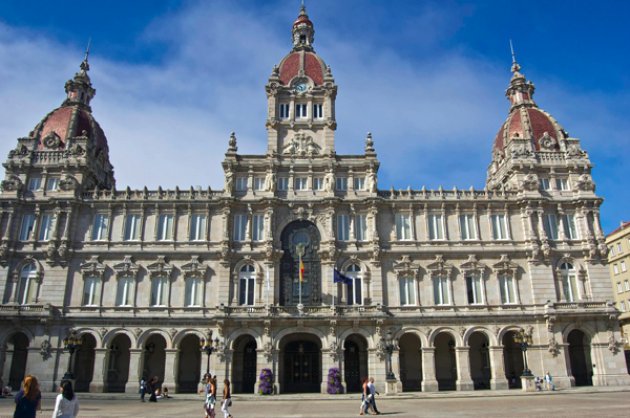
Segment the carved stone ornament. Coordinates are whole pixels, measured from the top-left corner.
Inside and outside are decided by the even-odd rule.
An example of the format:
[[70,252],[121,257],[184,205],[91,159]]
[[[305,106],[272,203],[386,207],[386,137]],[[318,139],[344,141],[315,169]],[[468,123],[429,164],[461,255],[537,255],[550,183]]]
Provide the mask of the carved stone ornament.
[[11,175],[6,179],[2,181],[1,186],[3,191],[21,191],[23,188],[23,184],[19,177],[14,175]]
[[529,191],[534,191],[538,189],[538,179],[536,175],[532,174],[528,174],[523,180],[521,183],[521,187],[526,190]]
[[590,175],[586,174],[582,174],[578,179],[576,182],[576,186],[578,190],[585,191],[594,191],[595,189],[595,185]]
[[311,136],[308,136],[301,132],[297,132],[293,138],[284,146],[283,150],[283,154],[287,155],[296,156],[311,156],[320,154],[321,150],[320,146],[316,144]]
[[61,178],[59,184],[59,188],[64,191],[66,191],[75,190],[78,186],[78,182],[75,177],[67,174]]
[[84,277],[93,276],[102,277],[106,269],[106,265],[101,263],[98,256],[94,255],[89,258],[85,263],[80,265],[81,271]]
[[393,268],[398,278],[409,277],[418,278],[420,270],[420,266],[416,263],[412,261],[409,255],[402,255],[401,258],[393,263],[394,264]]
[[238,148],[237,147],[237,139],[235,133],[236,132],[231,132],[230,137],[228,143],[228,152],[233,153],[237,152]]
[[555,357],[559,355],[560,351],[559,345],[556,340],[554,336],[555,335],[551,335],[548,342],[548,351]]
[[173,267],[166,261],[166,257],[163,255],[159,255],[157,261],[147,266],[147,270],[149,270],[151,276],[163,276],[170,277]]
[[43,360],[45,361],[51,357],[52,356],[51,351],[52,347],[50,342],[48,341],[50,340],[45,340],[41,343],[40,348],[40,353],[42,357]]
[[375,151],[374,147],[374,143],[371,132],[368,132],[365,141],[365,153],[374,153]]
[[553,150],[556,144],[556,140],[552,137],[550,136],[548,132],[544,132],[543,136],[540,138],[539,143],[542,149],[547,150]]
[[207,271],[208,267],[200,261],[198,256],[193,255],[190,262],[181,266],[181,269],[184,273],[184,277],[194,277],[203,278]]
[[43,137],[42,143],[46,148],[51,149],[57,149],[59,148],[61,144],[61,140],[59,136],[53,131],[51,131],[44,139]]
[[134,331],[134,332],[136,336],[136,337],[140,337],[141,333],[142,335],[143,330],[140,328],[136,328]]
[[620,343],[616,341],[613,331],[609,331],[608,344],[608,348],[611,352],[611,353],[615,354],[619,352],[619,347]]
[[125,255],[123,261],[113,266],[113,268],[116,272],[118,276],[124,277],[128,277],[130,276],[135,278],[139,271],[139,267],[133,260],[131,255]]

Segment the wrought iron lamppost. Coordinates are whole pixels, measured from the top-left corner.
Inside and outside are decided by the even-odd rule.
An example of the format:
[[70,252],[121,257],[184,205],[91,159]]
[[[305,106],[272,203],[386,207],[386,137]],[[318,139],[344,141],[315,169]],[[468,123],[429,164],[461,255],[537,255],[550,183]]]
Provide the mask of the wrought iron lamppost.
[[524,364],[524,368],[522,376],[532,376],[532,374],[528,367],[527,356],[527,351],[528,347],[532,344],[532,338],[531,334],[526,333],[526,332],[522,327],[514,336],[514,342],[519,345],[522,352]]
[[73,355],[76,350],[81,346],[82,342],[81,338],[74,329],[73,329],[63,341],[64,349],[69,351],[70,357],[68,363],[68,368],[66,372],[63,377],[64,380],[73,380],[74,376],[72,370],[72,365]]
[[381,338],[380,344],[382,349],[385,355],[386,380],[395,380],[396,378],[393,372],[392,367],[392,356],[394,348],[394,341],[393,336],[391,331],[388,331],[385,336]]
[[218,336],[212,341],[212,330],[208,334],[208,339],[201,338],[200,343],[200,347],[201,351],[206,353],[207,357],[207,364],[206,375],[209,375],[210,356],[215,350],[216,352],[219,342]]

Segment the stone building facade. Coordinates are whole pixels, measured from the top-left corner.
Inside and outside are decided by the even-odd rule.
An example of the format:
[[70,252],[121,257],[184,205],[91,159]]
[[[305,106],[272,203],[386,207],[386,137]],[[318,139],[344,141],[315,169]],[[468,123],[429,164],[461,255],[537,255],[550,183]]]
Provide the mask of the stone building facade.
[[[116,187],[106,139],[89,106],[95,93],[90,80],[87,54],[79,72],[66,85],[67,100],[49,114],[8,155],[0,200],[0,288],[3,294],[0,309],[0,368],[4,381],[15,387],[26,373],[36,374],[49,391],[70,365],[79,391],[135,392],[141,376],[156,376],[173,391],[193,392],[207,367],[221,379],[229,377],[236,393],[254,392],[262,368],[272,369],[276,392],[326,392],[328,370],[339,367],[345,391],[358,391],[361,377],[374,376],[382,388],[386,379],[387,340],[393,344],[392,369],[387,390],[465,390],[519,387],[525,361],[514,337],[521,328],[533,339],[526,354],[531,370],[538,375],[550,370],[558,386],[629,384],[606,265],[607,250],[599,219],[600,197],[596,196],[588,155],[567,132],[532,100],[534,88],[514,61],[507,93],[511,109],[495,140],[485,190],[381,190],[377,185],[379,162],[370,133],[361,154],[339,156],[335,151],[335,103],[337,88],[331,69],[313,49],[314,27],[303,8],[292,26],[292,51],[274,67],[267,84],[267,152],[263,155],[239,154],[236,135],[231,134],[223,163],[225,189],[130,190]],[[74,331],[83,342],[72,358],[64,349],[63,338]],[[217,350],[207,358],[199,349],[202,339],[211,339]],[[334,282],[334,268],[346,276],[341,283]]]

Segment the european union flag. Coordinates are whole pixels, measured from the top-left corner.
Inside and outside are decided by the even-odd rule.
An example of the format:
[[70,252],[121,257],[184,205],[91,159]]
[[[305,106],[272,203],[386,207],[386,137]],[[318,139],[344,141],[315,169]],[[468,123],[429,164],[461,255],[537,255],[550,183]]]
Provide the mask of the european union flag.
[[337,283],[342,283],[348,285],[348,284],[352,284],[352,279],[349,277],[345,275],[335,268],[334,271],[334,282]]

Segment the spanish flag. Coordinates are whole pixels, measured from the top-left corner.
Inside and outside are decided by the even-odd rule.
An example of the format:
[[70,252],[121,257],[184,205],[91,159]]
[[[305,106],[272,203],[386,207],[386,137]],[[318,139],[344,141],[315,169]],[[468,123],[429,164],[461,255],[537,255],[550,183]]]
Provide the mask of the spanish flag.
[[304,269],[304,264],[301,258],[300,257],[299,264],[299,281],[302,282],[304,281],[304,273],[305,267]]

